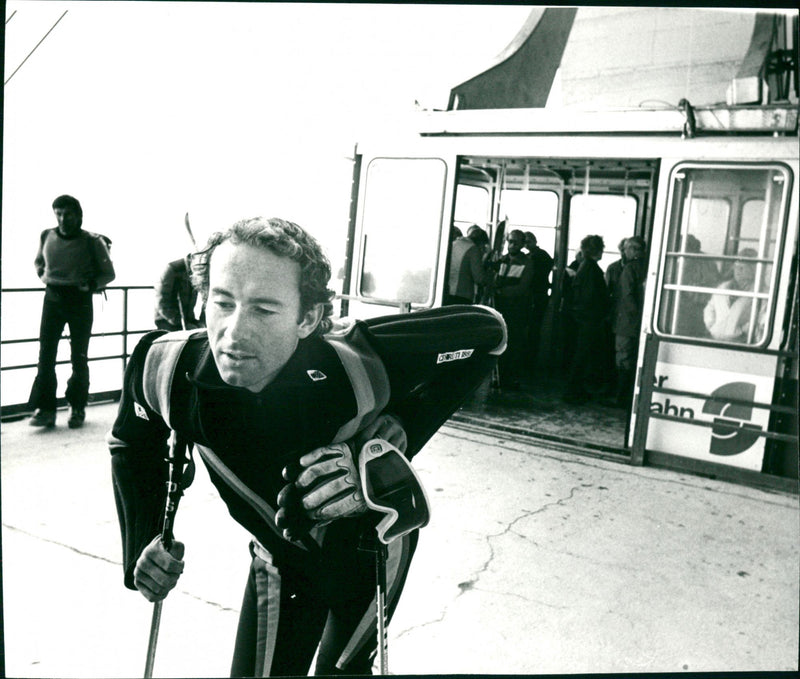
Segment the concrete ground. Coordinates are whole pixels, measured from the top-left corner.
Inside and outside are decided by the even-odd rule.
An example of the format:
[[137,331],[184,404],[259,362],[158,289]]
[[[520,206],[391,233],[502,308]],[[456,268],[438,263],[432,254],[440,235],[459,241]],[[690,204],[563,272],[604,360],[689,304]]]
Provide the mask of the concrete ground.
[[[432,502],[432,523],[425,528],[398,611],[389,628],[389,665],[392,674],[545,674],[651,672],[797,671],[800,574],[800,510],[797,497],[661,470],[634,467],[557,450],[490,432],[445,426],[415,460]],[[114,417],[115,405],[90,406],[85,428],[70,432],[62,411],[55,431],[33,430],[24,421],[2,424],[2,561],[6,676],[14,677],[137,677],[144,669],[152,605],[122,586],[121,552],[104,437]],[[186,571],[178,587],[164,603],[155,674],[162,677],[220,677],[228,674],[239,603],[248,567],[247,537],[230,517],[201,469],[182,502],[176,524],[177,537],[187,544]]]

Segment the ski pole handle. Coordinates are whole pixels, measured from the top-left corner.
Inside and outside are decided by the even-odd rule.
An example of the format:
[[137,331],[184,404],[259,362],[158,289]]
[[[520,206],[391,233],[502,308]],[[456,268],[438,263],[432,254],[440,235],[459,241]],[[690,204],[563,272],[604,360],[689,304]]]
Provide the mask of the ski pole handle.
[[[181,484],[186,457],[187,443],[177,432],[173,431],[171,436],[169,461],[170,465],[169,478],[167,485],[167,495],[161,537],[161,542],[168,552],[173,543],[173,528],[179,500],[183,491]],[[151,679],[152,675],[160,623],[163,600],[154,603],[144,677],[146,679]]]

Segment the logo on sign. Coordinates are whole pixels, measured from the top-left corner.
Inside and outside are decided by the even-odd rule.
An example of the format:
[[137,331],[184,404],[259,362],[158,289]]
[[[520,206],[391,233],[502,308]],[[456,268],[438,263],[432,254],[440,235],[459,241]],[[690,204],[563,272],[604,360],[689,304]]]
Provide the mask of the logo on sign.
[[750,448],[758,439],[762,428],[750,421],[753,409],[751,405],[731,402],[732,401],[754,401],[755,385],[747,382],[733,382],[721,386],[713,391],[703,408],[703,412],[719,416],[713,419],[709,451],[712,455],[727,456],[736,455]]

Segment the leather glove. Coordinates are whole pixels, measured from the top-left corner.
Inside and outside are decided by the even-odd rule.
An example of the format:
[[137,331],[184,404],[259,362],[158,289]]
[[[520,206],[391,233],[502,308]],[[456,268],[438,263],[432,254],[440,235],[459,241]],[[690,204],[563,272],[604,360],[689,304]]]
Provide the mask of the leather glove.
[[[279,508],[276,514],[276,523],[286,539],[296,539],[309,532],[314,525],[327,523],[335,519],[362,514],[367,508],[362,493],[357,461],[354,457],[351,446],[345,443],[336,443],[316,449],[283,470],[283,478],[289,483],[278,493],[277,502]],[[399,419],[393,415],[382,414],[356,436],[353,444],[358,451],[369,439],[380,438],[387,441],[400,450],[405,452],[407,444],[406,434]]]
[[299,465],[292,468],[284,469],[283,477],[289,481],[278,494],[277,498],[278,508],[275,519],[277,527],[281,530],[284,537],[288,540],[298,540],[308,533],[316,523],[308,517],[302,503],[301,495],[294,482],[300,470]]
[[357,465],[350,446],[343,441],[319,448],[301,457],[296,465],[289,466],[283,470],[283,477],[289,482],[279,493],[277,499],[279,509],[276,515],[276,523],[287,539],[294,539],[307,532],[314,525],[323,525],[337,519],[354,516],[365,512],[367,508],[363,495]]
[[299,462],[302,469],[294,484],[301,496],[301,503],[308,517],[316,522],[326,523],[333,520],[360,514],[366,512],[366,505],[361,488],[358,466],[349,443],[342,442],[319,448],[301,457]]

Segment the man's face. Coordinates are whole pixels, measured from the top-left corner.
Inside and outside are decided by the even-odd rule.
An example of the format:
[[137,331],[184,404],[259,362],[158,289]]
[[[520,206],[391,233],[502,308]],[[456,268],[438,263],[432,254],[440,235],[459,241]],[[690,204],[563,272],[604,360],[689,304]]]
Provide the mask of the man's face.
[[299,340],[311,334],[321,319],[322,306],[318,305],[306,314],[301,314],[299,285],[300,269],[297,263],[260,247],[225,241],[214,250],[210,260],[209,277],[209,297],[206,312],[209,341],[214,359],[222,379],[229,385],[241,387],[257,393],[273,380],[292,355]]
[[733,272],[733,276],[738,288],[742,290],[752,290],[755,278],[755,264],[748,262],[738,261],[734,263]]
[[641,258],[643,255],[643,251],[639,245],[635,243],[626,243],[623,247],[625,255],[626,260],[630,261]]
[[524,237],[515,234],[508,237],[508,253],[513,255],[519,253],[524,245]]
[[68,236],[76,234],[80,228],[80,219],[78,213],[74,208],[68,207],[61,207],[53,209],[56,217],[59,231],[64,235]]

